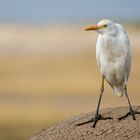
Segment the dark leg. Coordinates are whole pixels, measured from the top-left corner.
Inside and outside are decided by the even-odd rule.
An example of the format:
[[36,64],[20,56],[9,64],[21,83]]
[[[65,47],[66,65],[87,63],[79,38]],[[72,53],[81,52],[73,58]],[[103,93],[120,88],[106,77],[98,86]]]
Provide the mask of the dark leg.
[[135,115],[136,114],[140,114],[140,112],[133,111],[133,109],[130,102],[127,92],[127,88],[126,85],[124,91],[125,89],[125,95],[127,99],[129,106],[129,110],[127,114],[119,118],[119,120],[121,120],[129,116],[130,115],[131,115],[133,120],[136,120]]
[[104,75],[102,78],[102,83],[100,91],[100,95],[97,107],[96,112],[94,118],[91,119],[91,120],[81,123],[77,124],[77,126],[83,125],[89,123],[93,123],[91,122],[95,123],[93,125],[93,127],[95,127],[97,122],[99,121],[97,120],[100,120],[113,119],[110,117],[103,118],[101,115],[100,113],[99,115],[99,109],[102,97],[104,90]]

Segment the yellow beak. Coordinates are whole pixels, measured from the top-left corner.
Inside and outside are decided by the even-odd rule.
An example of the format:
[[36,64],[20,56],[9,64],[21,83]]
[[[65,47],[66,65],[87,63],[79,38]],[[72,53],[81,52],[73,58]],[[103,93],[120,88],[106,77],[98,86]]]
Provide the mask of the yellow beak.
[[84,30],[86,31],[97,30],[103,27],[102,25],[94,25],[89,27],[88,27]]

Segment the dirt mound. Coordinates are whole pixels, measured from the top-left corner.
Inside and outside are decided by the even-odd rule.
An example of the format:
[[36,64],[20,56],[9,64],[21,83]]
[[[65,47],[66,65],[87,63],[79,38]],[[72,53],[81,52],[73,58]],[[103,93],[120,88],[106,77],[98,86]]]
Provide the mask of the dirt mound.
[[[118,117],[120,117],[126,114],[128,110],[128,108],[126,107],[117,107],[119,108],[114,108],[104,109],[100,111],[102,115],[102,116],[106,117],[111,116],[109,117],[113,117],[113,120],[99,120],[95,128],[92,127],[93,123],[86,124],[81,126],[74,126],[78,123],[80,123],[86,121],[90,119],[94,116],[94,112],[91,113],[81,114],[80,115],[67,120],[63,121],[58,124],[51,127],[43,130],[37,134],[36,134],[29,139],[32,140],[110,140],[108,139],[115,140],[140,140],[140,114],[135,114],[136,120],[132,120],[132,118],[133,117],[129,116],[122,120],[118,120]],[[137,106],[133,107],[135,111],[139,111],[140,113],[140,106]]]

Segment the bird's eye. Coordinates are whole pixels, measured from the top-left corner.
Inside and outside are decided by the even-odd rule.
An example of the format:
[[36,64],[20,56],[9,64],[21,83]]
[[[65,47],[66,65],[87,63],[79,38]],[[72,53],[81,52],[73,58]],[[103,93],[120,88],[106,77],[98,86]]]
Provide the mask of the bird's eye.
[[107,24],[106,24],[102,27],[107,27]]

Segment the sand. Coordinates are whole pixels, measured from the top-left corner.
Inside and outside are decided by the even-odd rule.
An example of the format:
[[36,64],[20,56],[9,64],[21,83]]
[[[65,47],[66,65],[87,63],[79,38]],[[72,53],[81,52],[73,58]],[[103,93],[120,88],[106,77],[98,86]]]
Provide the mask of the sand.
[[[101,110],[101,114],[105,117],[109,117],[107,116],[113,117],[113,120],[101,120],[97,123],[95,128],[91,127],[93,126],[93,123],[86,124],[81,126],[74,126],[78,123],[80,123],[88,120],[92,118],[93,117],[95,112],[80,114],[80,115],[61,122],[49,128],[44,129],[40,132],[31,137],[30,140],[110,140],[108,139],[115,140],[139,140],[140,138],[140,115],[138,114],[135,115],[136,119],[137,120],[132,120],[132,118],[133,117],[129,116],[122,120],[118,120],[118,118],[124,115],[128,110],[128,108],[126,107],[116,107],[118,108],[113,108],[105,109]],[[134,107],[133,107],[135,111],[140,111],[140,106],[136,106]]]

